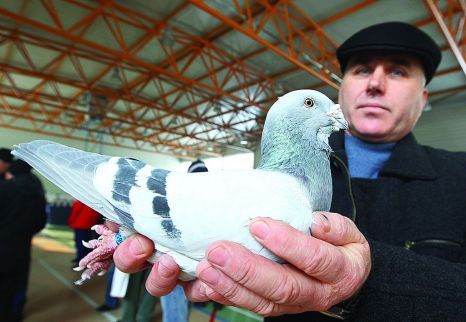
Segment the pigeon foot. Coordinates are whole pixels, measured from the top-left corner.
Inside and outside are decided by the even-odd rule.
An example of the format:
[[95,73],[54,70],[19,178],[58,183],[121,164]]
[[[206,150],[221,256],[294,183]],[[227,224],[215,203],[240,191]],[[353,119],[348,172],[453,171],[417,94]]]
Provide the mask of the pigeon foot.
[[87,242],[83,242],[83,245],[94,250],[80,261],[78,266],[73,269],[76,271],[83,271],[80,279],[75,282],[75,285],[82,285],[96,275],[104,275],[112,263],[113,261],[113,254],[118,246],[125,238],[118,232],[118,233],[111,230],[105,225],[94,225],[91,229],[96,231],[101,236],[97,239],[91,240]]

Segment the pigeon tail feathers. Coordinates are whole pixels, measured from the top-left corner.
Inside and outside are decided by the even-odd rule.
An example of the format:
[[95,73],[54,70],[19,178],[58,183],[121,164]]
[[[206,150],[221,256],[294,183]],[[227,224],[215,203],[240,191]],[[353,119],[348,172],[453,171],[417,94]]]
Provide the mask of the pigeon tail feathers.
[[17,145],[12,152],[15,156],[27,162],[49,180],[63,190],[103,215],[110,220],[122,224],[120,216],[116,215],[114,207],[106,200],[102,198],[96,189],[92,180],[96,170],[99,165],[108,161],[110,157],[83,151],[45,140],[37,140],[31,142]]

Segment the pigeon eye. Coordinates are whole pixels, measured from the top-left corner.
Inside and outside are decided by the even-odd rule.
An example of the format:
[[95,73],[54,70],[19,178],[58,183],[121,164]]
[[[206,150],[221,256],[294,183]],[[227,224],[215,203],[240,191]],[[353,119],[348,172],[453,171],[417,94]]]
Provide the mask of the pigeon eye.
[[315,104],[314,100],[310,98],[306,98],[304,102],[304,103],[307,108],[311,108],[314,107]]

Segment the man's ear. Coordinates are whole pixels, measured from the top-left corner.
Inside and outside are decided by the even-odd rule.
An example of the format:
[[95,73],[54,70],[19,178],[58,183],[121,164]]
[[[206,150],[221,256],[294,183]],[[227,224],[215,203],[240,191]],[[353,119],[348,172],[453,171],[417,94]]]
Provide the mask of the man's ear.
[[427,108],[428,96],[428,91],[427,87],[425,87],[423,88],[422,97],[422,106],[423,106],[422,110],[425,110],[426,106]]

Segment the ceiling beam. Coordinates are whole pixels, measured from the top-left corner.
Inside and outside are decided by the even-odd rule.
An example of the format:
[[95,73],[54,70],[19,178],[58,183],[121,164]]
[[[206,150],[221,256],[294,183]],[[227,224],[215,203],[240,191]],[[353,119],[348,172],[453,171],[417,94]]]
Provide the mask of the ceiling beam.
[[[288,1],[279,3],[284,5],[285,10],[282,12],[273,8],[268,12],[270,16],[264,18],[260,24],[256,27],[255,21],[246,16],[245,21],[241,24],[232,19],[225,14],[208,5],[202,0],[187,0],[193,5],[206,12],[240,32],[254,40],[271,51],[272,51],[293,64],[299,67],[308,73],[332,87],[338,89],[339,85],[330,77],[314,70],[300,60],[302,56],[302,48],[296,48],[293,40],[286,37],[292,34],[293,27],[293,23],[287,14],[287,8]],[[285,51],[272,44],[260,36],[263,31],[266,20],[272,18],[279,19],[286,26],[282,26],[284,30],[279,29],[277,24],[276,26],[277,30],[282,32],[283,36],[281,39],[287,40],[285,44],[287,46]],[[326,57],[325,49],[328,47],[328,42],[332,43],[332,40],[316,25],[317,39],[324,40],[327,42],[320,45],[321,57]],[[244,12],[248,12],[248,2],[245,2],[246,7]],[[303,40],[305,35],[301,35],[297,40]],[[268,9],[265,1],[264,6]],[[301,44],[307,43],[304,40]]]
[[[466,55],[465,45],[463,41],[466,37],[465,32],[466,8],[466,4],[464,0],[452,1],[446,1],[449,8],[446,12],[449,13],[454,11],[449,9],[453,6],[460,6],[461,10],[457,25],[453,23],[453,15],[444,16],[438,6],[438,1],[430,0],[424,0],[425,3],[438,26],[446,39],[448,44],[464,74],[466,77],[466,63],[465,59]],[[463,47],[463,50],[460,48]]]

